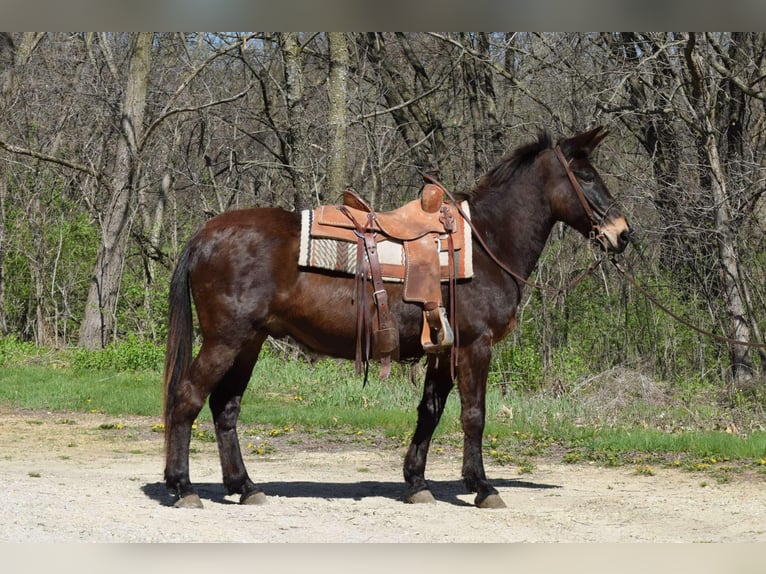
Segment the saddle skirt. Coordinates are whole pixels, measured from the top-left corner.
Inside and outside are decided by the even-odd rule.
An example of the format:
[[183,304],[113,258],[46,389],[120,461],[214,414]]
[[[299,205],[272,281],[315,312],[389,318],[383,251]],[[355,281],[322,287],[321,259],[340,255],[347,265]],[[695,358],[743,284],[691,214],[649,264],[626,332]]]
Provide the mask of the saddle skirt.
[[[439,290],[438,281],[421,281],[423,275],[435,277],[437,262],[439,267],[438,276],[441,282],[446,282],[450,277],[447,236],[435,217],[416,211],[412,221],[408,220],[406,206],[393,212],[376,214],[375,225],[377,248],[383,282],[405,283],[404,296],[405,301],[422,303],[440,298],[434,295],[434,289]],[[353,222],[336,206],[321,206],[313,210],[302,210],[300,245],[298,265],[304,268],[326,270],[352,275],[357,273],[357,260],[358,238]],[[467,279],[473,277],[471,228],[453,206],[449,206],[455,222],[455,230],[452,234],[454,249],[455,279]],[[367,214],[360,210],[348,209],[356,220],[363,223]],[[460,205],[462,211],[470,218],[468,203],[464,201]]]

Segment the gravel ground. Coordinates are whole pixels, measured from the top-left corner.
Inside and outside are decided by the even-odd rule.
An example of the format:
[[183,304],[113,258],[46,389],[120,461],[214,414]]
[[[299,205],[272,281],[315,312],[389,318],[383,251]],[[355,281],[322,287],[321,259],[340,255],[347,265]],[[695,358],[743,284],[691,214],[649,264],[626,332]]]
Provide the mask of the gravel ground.
[[223,492],[215,443],[196,441],[191,461],[192,480],[199,486],[205,508],[200,510],[174,509],[162,483],[162,434],[150,430],[157,420],[137,417],[119,419],[98,414],[65,414],[0,409],[0,482],[0,541],[12,542],[766,542],[766,478],[754,472],[737,473],[730,482],[719,483],[707,475],[658,468],[654,476],[638,475],[634,468],[604,468],[587,464],[565,465],[539,457],[532,472],[519,475],[517,468],[488,464],[487,471],[509,508],[498,510],[479,510],[472,506],[473,496],[465,493],[460,480],[460,454],[449,449],[432,453],[427,472],[437,503],[411,506],[398,500],[403,490],[401,471],[403,449],[382,449],[347,443],[322,448],[299,441],[285,441],[265,456],[245,454],[251,477],[262,485],[269,498],[265,505],[244,507]]

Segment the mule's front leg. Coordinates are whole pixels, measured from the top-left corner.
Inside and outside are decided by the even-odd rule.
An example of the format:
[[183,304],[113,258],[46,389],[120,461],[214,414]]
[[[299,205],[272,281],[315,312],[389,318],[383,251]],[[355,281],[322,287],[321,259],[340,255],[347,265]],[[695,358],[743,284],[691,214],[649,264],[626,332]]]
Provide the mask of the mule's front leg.
[[476,492],[475,505],[481,508],[505,508],[505,504],[495,488],[488,482],[483,465],[482,445],[486,411],[486,389],[491,353],[490,343],[475,344],[470,347],[461,349],[459,353],[459,391],[461,402],[461,421],[464,433],[463,465],[462,474],[464,483],[470,492]]
[[418,418],[415,432],[404,461],[404,478],[409,485],[404,496],[405,501],[413,503],[435,502],[424,476],[428,451],[433,433],[441,417],[449,393],[453,385],[450,377],[449,360],[447,353],[442,355],[429,355],[424,386],[423,396],[418,408]]

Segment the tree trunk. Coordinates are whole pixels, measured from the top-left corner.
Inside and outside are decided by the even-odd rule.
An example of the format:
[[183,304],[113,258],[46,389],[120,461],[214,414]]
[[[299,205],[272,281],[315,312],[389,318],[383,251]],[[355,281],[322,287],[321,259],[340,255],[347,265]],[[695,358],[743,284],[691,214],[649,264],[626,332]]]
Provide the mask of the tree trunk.
[[[1,32],[0,37],[0,110],[5,110],[10,103],[11,99],[18,97],[17,88],[17,79],[18,69],[28,62],[35,48],[46,34],[35,32],[26,32],[21,35],[17,46],[14,42],[13,37],[8,32]],[[7,333],[7,321],[5,299],[6,205],[8,188],[5,170],[0,170],[0,229],[0,333]],[[36,250],[32,256],[31,260],[34,283],[35,317],[36,322],[35,333],[36,342],[40,342],[41,327],[44,316],[41,309],[42,295],[42,280],[39,271],[40,261],[35,259]],[[0,139],[6,140],[5,126],[0,123]],[[35,240],[35,248],[39,247],[39,242]]]
[[[7,183],[5,171],[0,167],[0,335],[5,335],[8,331],[6,315],[5,292],[6,212]],[[2,98],[0,104],[4,104],[11,85],[11,76],[15,60],[15,48],[13,40],[10,34],[6,32],[0,32],[0,94]],[[0,137],[4,138],[2,125],[0,125]]]
[[[685,47],[686,60],[690,75],[692,92],[689,99],[697,113],[697,118],[701,125],[699,148],[709,169],[704,180],[709,183],[714,209],[714,221],[721,272],[721,280],[728,317],[730,338],[747,342],[752,339],[747,317],[747,310],[740,286],[739,257],[732,218],[727,176],[719,152],[716,126],[718,105],[716,92],[717,84],[706,72],[711,67],[705,66],[694,34],[690,34]],[[731,361],[733,382],[736,388],[753,378],[753,367],[748,346],[732,344],[729,346]]]
[[8,332],[8,328],[5,307],[5,256],[6,248],[5,244],[6,238],[6,213],[5,206],[7,194],[7,184],[5,179],[5,175],[0,169],[0,335],[6,335]]
[[137,180],[138,162],[136,156],[141,138],[151,60],[153,33],[138,33],[133,38],[129,60],[129,67],[120,120],[121,133],[117,143],[113,177],[109,179],[112,183],[110,200],[106,211],[101,214],[100,223],[102,236],[95,267],[90,285],[79,339],[80,345],[86,348],[101,348],[107,344],[116,328],[116,312],[122,276],[124,259],[132,215],[130,207],[135,194],[135,184]]
[[[437,107],[434,100],[430,95],[424,97],[407,99],[417,99],[408,108],[424,135],[430,143],[430,149],[432,156],[432,164],[431,169],[438,173],[447,168],[448,148],[445,138],[444,129],[445,122],[450,116],[451,110]],[[412,48],[409,37],[404,33],[398,31],[395,35],[406,59],[410,65],[415,76],[416,83],[422,94],[430,94],[435,89],[427,69],[416,51]],[[410,90],[402,83],[400,74],[392,74],[391,77],[399,81],[398,91],[403,94]],[[442,177],[448,181],[447,177],[442,172]]]
[[[503,127],[501,124],[498,109],[497,95],[492,72],[488,66],[482,66],[479,85],[481,90],[485,121],[485,126],[484,130],[489,142],[487,146],[487,153],[490,159],[489,163],[494,164],[505,152]],[[490,49],[490,38],[486,32],[479,32],[478,37],[478,48],[488,61],[492,57]]]
[[[747,310],[740,286],[740,278],[738,249],[732,231],[732,224],[728,201],[727,185],[716,142],[711,131],[706,139],[705,148],[712,173],[711,189],[715,207],[715,224],[718,240],[718,249],[722,273],[722,281],[729,319],[729,330],[733,339],[749,342],[751,338],[751,332],[747,319]],[[752,377],[753,367],[748,346],[732,344],[730,350],[733,378],[736,384],[744,383]]]
[[310,166],[308,159],[308,137],[307,122],[305,114],[303,79],[302,53],[297,33],[291,32],[279,33],[284,69],[287,103],[288,134],[287,139],[287,169],[290,175],[294,188],[293,207],[296,211],[311,207],[312,202],[309,182]]
[[382,33],[368,33],[362,36],[364,53],[372,65],[377,79],[380,83],[381,94],[389,109],[398,133],[402,138],[408,150],[415,167],[425,171],[434,171],[437,167],[435,159],[422,143],[425,137],[417,131],[418,122],[412,110],[414,104],[404,105],[409,101],[414,101],[415,96],[401,78],[391,63],[395,59],[389,57],[387,50],[385,39]]
[[348,68],[349,55],[346,34],[342,32],[328,33],[330,67],[329,67],[328,90],[329,108],[328,112],[329,134],[330,138],[328,166],[328,189],[330,194],[336,195],[348,186],[347,164],[348,160],[346,119]]
[[[473,154],[473,175],[474,179],[478,179],[485,169],[481,152],[483,125],[482,117],[479,102],[479,81],[477,69],[477,62],[473,59],[465,58],[462,62],[463,74],[467,92],[467,98],[472,130]],[[469,48],[474,48],[471,41],[469,34],[461,32],[460,37],[461,42]]]

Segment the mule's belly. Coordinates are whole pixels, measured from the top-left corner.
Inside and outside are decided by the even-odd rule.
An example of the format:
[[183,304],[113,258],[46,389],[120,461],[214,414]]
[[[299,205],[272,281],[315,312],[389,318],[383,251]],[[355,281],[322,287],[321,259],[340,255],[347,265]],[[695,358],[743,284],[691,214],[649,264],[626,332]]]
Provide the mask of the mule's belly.
[[[353,359],[356,353],[357,343],[358,306],[355,296],[355,278],[308,271],[298,271],[293,289],[276,305],[268,323],[267,332],[275,338],[289,336],[314,352],[340,358]],[[386,284],[390,307],[399,331],[400,358],[412,358],[422,355],[420,343],[420,332],[422,317],[420,305],[401,302],[401,286],[397,284]],[[364,303],[368,320],[373,326],[377,312],[372,301],[372,289],[368,288]]]

